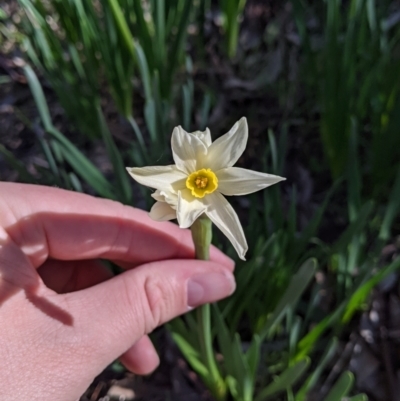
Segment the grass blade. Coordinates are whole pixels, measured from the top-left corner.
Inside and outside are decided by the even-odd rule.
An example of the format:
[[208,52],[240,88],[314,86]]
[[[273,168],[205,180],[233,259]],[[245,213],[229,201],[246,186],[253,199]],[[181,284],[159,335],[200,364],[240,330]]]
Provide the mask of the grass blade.
[[256,396],[255,401],[262,401],[266,400],[279,393],[284,391],[294,385],[300,378],[305,372],[308,368],[310,364],[310,358],[304,358],[303,360],[285,370],[281,375],[276,378],[275,382],[269,385],[265,388]]

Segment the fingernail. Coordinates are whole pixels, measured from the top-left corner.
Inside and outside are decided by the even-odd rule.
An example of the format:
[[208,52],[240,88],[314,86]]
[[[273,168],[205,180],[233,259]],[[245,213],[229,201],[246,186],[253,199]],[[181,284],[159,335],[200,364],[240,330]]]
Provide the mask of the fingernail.
[[188,307],[195,307],[202,304],[214,302],[232,294],[236,287],[234,276],[228,272],[224,273],[211,273],[198,275],[190,278],[187,285],[188,287]]

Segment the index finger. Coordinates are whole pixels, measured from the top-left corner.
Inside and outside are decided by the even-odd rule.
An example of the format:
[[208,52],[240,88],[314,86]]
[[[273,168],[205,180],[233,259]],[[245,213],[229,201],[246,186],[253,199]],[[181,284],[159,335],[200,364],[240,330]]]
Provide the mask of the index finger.
[[[146,212],[112,201],[56,188],[24,184],[0,183],[0,223],[14,241],[30,259],[34,266],[38,268],[48,257],[63,260],[76,260],[101,258],[136,264],[140,264],[158,260],[171,259],[194,258],[194,248],[189,230],[184,230],[169,222],[154,222]],[[213,246],[210,252],[210,258],[232,270],[234,262]]]

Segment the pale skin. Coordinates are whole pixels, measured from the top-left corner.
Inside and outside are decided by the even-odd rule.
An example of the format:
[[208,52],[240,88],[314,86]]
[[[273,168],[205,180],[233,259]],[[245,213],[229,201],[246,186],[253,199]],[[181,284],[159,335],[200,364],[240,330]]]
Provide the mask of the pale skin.
[[[117,357],[130,370],[138,374],[147,374],[154,370],[160,361],[147,334],[161,324],[202,304],[216,301],[234,292],[233,261],[213,247],[210,262],[193,260],[194,253],[190,232],[168,222],[163,223],[151,221],[146,212],[114,202],[55,188],[11,183],[0,183],[0,365],[1,399],[16,399],[25,401],[76,401],[96,376]],[[114,277],[99,259],[111,260],[127,271]]]

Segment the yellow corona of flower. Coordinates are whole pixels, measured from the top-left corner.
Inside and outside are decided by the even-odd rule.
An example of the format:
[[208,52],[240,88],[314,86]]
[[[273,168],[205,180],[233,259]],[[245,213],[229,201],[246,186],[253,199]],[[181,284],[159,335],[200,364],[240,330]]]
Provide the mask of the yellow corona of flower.
[[247,245],[242,227],[236,213],[223,195],[244,195],[258,191],[285,179],[277,176],[236,167],[233,167],[245,149],[248,137],[248,128],[246,118],[241,118],[232,128],[229,132],[212,142],[209,129],[188,133],[179,126],[173,130],[171,143],[175,165],[163,166],[154,166],[139,168],[126,168],[130,174],[137,182],[157,190],[152,195],[156,202],[149,213],[152,218],[159,221],[171,220],[177,218],[179,226],[184,229],[190,227],[197,218],[205,213],[210,219],[229,239],[243,260],[247,249]]

